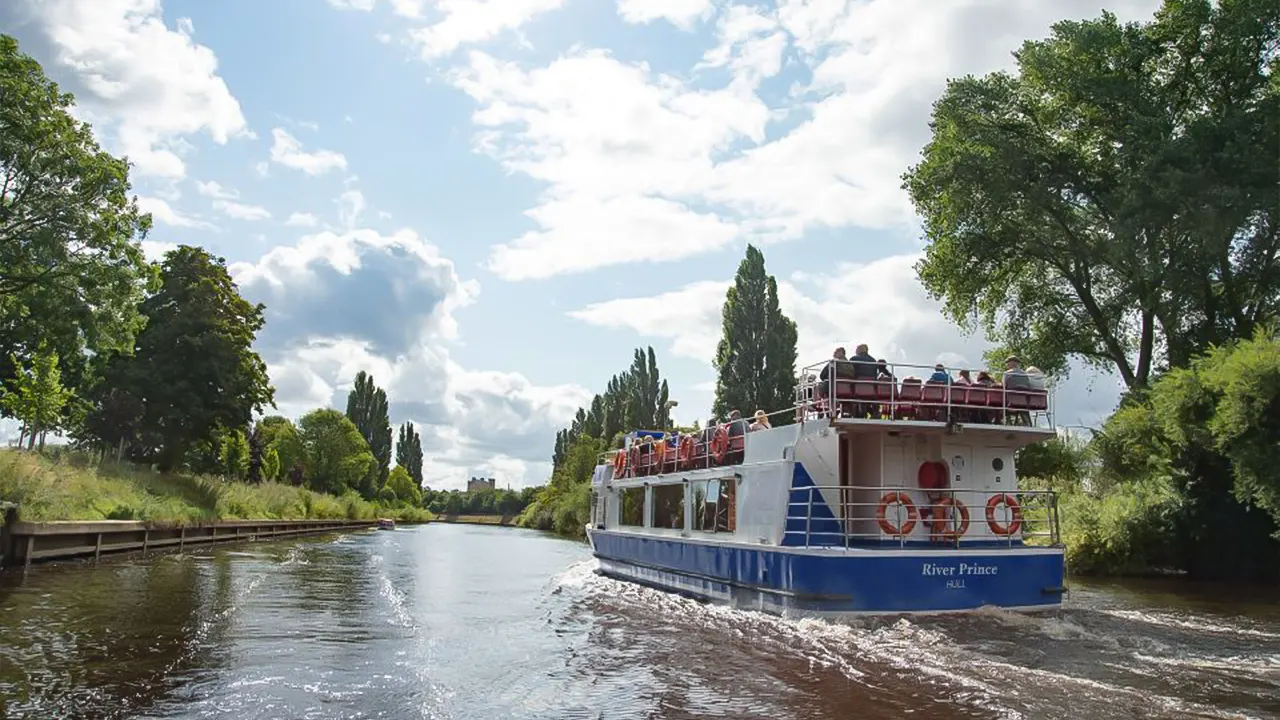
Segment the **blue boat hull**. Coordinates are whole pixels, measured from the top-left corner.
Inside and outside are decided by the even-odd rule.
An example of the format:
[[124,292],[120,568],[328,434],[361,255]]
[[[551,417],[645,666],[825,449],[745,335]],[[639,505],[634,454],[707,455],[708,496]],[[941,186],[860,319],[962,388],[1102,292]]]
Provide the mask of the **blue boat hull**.
[[823,615],[956,612],[991,606],[1019,610],[1051,610],[1061,605],[1064,579],[1063,553],[1060,548],[1025,547],[997,550],[904,550],[765,547],[592,529],[588,533],[602,574],[688,595],[768,611]]

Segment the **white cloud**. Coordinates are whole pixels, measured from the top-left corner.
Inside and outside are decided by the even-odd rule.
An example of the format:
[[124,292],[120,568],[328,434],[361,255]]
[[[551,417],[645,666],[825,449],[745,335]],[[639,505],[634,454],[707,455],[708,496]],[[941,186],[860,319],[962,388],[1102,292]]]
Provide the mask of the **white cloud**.
[[219,74],[215,53],[194,40],[190,19],[180,19],[175,30],[165,25],[159,0],[18,0],[0,4],[0,24],[19,38],[24,50],[34,55],[77,99],[80,114],[90,121],[113,149],[128,156],[139,175],[181,179],[186,170],[182,155],[190,149],[183,136],[205,133],[216,143],[225,144],[230,138],[251,135],[237,101]]
[[341,406],[357,371],[366,370],[390,395],[392,422],[414,421],[423,435],[428,481],[434,487],[462,487],[468,474],[483,467],[516,487],[544,482],[549,469],[545,461],[555,433],[591,395],[578,386],[539,387],[518,374],[464,369],[449,357],[449,345],[459,334],[454,312],[476,298],[479,286],[458,276],[453,263],[410,229],[384,235],[366,228],[337,233],[328,231],[304,237],[294,245],[273,248],[255,263],[236,263],[230,268],[245,297],[267,305],[267,323],[257,342],[276,388],[279,410],[294,417],[321,406]]
[[156,262],[161,261],[167,252],[177,249],[178,245],[175,243],[144,240],[140,243],[145,257],[152,262]]
[[223,199],[215,199],[212,204],[214,209],[233,219],[252,221],[262,220],[271,218],[271,213],[264,207]]
[[[983,338],[965,335],[942,315],[940,306],[928,297],[912,269],[919,255],[897,255],[862,264],[842,264],[829,274],[800,275],[778,283],[781,309],[798,324],[798,369],[825,361],[837,345],[851,349],[859,343],[868,343],[872,355],[893,362],[927,367],[938,361],[953,366],[981,367],[983,352],[991,346]],[[570,316],[599,327],[626,328],[648,338],[668,339],[671,353],[710,364],[721,332],[721,309],[729,284],[728,280],[699,282],[663,294],[606,301],[570,312]],[[1091,384],[1093,376],[1078,370],[1057,394],[1059,423],[1095,423],[1112,409],[1120,391],[1113,379],[1104,376]],[[909,374],[904,368],[897,375]]]
[[776,17],[762,13],[754,7],[735,5],[728,8],[718,21],[717,31],[718,43],[716,47],[707,51],[698,67],[728,67],[739,81],[754,87],[760,79],[774,76],[781,70],[783,54],[789,42]]
[[449,55],[463,45],[488,41],[507,31],[516,30],[538,15],[558,9],[566,0],[437,0],[435,8],[442,18],[438,21],[409,31],[410,40],[417,45],[424,59],[431,60]]
[[[347,162],[345,156],[338,152],[324,149],[309,152],[302,150],[302,143],[282,128],[274,128],[272,132],[273,142],[270,152],[270,158],[272,162],[301,171],[309,175],[320,175],[333,170],[346,170]],[[265,168],[261,168],[259,173],[265,175]]]
[[300,212],[295,212],[290,214],[285,223],[287,226],[306,227],[314,227],[318,225],[319,221],[313,214]]
[[488,267],[506,279],[538,278],[642,259],[673,260],[725,246],[740,233],[734,219],[698,208],[683,200],[706,183],[713,153],[741,140],[763,140],[769,110],[754,95],[739,88],[703,92],[687,90],[678,79],[662,75],[652,79],[648,67],[623,65],[602,52],[592,51],[560,58],[546,68],[529,72],[481,53],[472,53],[468,68],[454,77],[454,82],[481,105],[472,120],[484,130],[477,137],[477,148],[500,160],[508,168],[549,184],[538,205],[526,212],[540,227],[511,242],[493,248]]
[[[1093,0],[1047,3],[1024,0],[961,0],[941,4],[924,0],[780,0],[777,12],[752,5],[728,5],[717,21],[717,44],[706,52],[699,67],[730,70],[720,87],[700,75],[691,80],[654,71],[648,64],[618,60],[602,50],[575,49],[533,70],[476,51],[451,81],[476,101],[474,147],[501,162],[506,169],[545,184],[545,190],[528,213],[539,227],[494,248],[488,266],[504,279],[540,278],[635,260],[635,246],[681,238],[679,253],[653,253],[656,259],[675,260],[721,248],[734,237],[766,242],[800,237],[811,231],[857,227],[915,233],[915,215],[899,179],[927,140],[930,107],[951,77],[1011,68],[1011,53],[1025,38],[1044,37],[1057,19],[1097,15]],[[813,77],[770,107],[756,90],[763,79],[778,74],[789,49],[808,65]],[[636,21],[697,4],[622,1],[618,11]],[[1148,17],[1159,0],[1118,0],[1112,4],[1122,20]],[[602,206],[621,208],[623,231],[601,223]]]
[[206,230],[212,230],[216,229],[214,225],[197,217],[181,213],[164,200],[156,197],[138,196],[137,201],[140,211],[151,214],[154,222],[172,227]]
[[[420,18],[429,0],[388,0],[394,14],[408,18]],[[342,10],[372,11],[377,4],[377,0],[328,0],[328,4],[332,7]]]
[[215,181],[204,182],[200,181],[196,181],[197,192],[202,196],[219,199],[233,200],[239,197],[239,192],[233,189],[223,187]]
[[682,29],[691,29],[698,19],[704,19],[713,13],[713,5],[711,0],[618,0],[617,9],[620,16],[627,22],[641,24],[663,19]]

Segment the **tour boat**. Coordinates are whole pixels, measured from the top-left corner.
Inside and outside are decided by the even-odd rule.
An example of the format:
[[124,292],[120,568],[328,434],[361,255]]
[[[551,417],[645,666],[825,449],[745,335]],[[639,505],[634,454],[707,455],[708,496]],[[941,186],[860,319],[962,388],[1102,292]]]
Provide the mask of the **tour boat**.
[[378,520],[377,527],[381,530],[393,530],[397,527],[393,519],[383,518]]
[[586,530],[601,574],[699,598],[783,614],[827,616],[970,611],[987,605],[1021,612],[1059,608],[1065,590],[1056,496],[1052,492],[1019,489],[1015,461],[1017,449],[1055,436],[1051,394],[1043,385],[1007,390],[999,385],[975,385],[892,378],[915,372],[929,378],[935,367],[894,365],[886,380],[850,379],[844,370],[820,376],[825,363],[801,370],[795,407],[772,415],[787,424],[749,431],[744,420],[712,426],[693,436],[650,430],[630,431],[622,449],[606,454],[593,474],[591,520]]

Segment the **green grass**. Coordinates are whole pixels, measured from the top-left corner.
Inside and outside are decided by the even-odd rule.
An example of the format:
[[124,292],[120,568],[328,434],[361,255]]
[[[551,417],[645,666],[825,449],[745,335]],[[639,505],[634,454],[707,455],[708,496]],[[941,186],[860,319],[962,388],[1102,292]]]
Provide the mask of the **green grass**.
[[513,526],[517,523],[515,516],[505,516],[497,514],[483,515],[485,514],[440,514],[435,517],[436,521],[440,522],[470,524]]
[[423,508],[386,506],[364,500],[354,493],[338,497],[278,483],[249,484],[187,474],[164,474],[128,464],[97,463],[85,454],[63,451],[40,454],[0,449],[0,501],[17,502],[21,519],[33,521],[74,520],[138,520],[169,524],[190,524],[203,521],[235,519],[369,519],[388,517],[407,522],[431,520],[431,514]]

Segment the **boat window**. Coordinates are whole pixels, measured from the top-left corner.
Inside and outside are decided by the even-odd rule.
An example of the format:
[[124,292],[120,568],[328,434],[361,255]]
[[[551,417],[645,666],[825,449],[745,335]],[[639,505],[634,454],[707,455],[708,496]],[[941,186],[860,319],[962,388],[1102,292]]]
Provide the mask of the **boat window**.
[[666,485],[657,485],[653,487],[653,511],[651,527],[658,528],[684,530],[684,484],[668,484]]
[[621,505],[619,517],[619,525],[626,526],[642,527],[644,523],[644,510],[645,488],[641,487],[623,488],[619,492]]
[[719,493],[715,518],[715,531],[720,532],[734,532],[736,528],[736,478],[727,478],[719,481]]
[[714,526],[707,518],[714,518],[714,509],[715,497],[710,497],[710,509],[708,509],[708,481],[703,480],[689,482],[689,487],[691,495],[691,526],[693,530],[711,532]]

